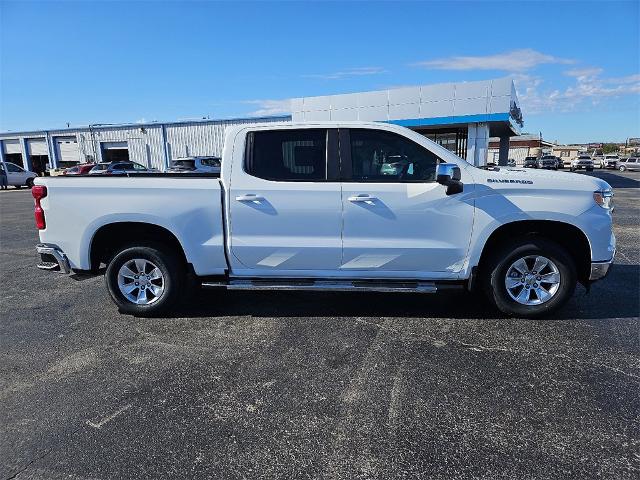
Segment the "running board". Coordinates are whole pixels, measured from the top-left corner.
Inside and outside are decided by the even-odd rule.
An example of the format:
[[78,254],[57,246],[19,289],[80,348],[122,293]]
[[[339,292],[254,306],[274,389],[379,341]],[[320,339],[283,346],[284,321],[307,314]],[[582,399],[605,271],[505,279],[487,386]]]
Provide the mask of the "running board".
[[373,280],[324,280],[290,279],[286,280],[268,279],[255,279],[251,280],[231,280],[227,282],[203,282],[201,286],[211,288],[225,288],[229,290],[285,290],[308,291],[349,291],[382,292],[435,293],[437,288],[434,282],[420,281],[399,281],[389,280],[385,281]]

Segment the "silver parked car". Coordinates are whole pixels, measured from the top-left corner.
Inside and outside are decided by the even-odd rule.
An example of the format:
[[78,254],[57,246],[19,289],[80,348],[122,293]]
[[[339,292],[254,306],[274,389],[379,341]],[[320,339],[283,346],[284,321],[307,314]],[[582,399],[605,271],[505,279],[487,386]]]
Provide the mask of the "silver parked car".
[[625,159],[620,159],[618,162],[618,170],[622,172],[627,171],[640,171],[640,157],[630,157]]
[[558,170],[558,161],[559,161],[557,157],[552,155],[544,155],[539,159],[537,164],[538,168],[551,169]]
[[122,175],[134,173],[150,173],[157,172],[157,170],[148,168],[135,162],[127,161],[115,161],[117,162],[103,163],[97,163],[89,172],[90,175]]
[[10,162],[0,162],[0,169],[4,170],[6,166],[7,185],[11,185],[18,189],[24,186],[31,188],[34,180],[38,175],[34,172],[26,170],[22,167]]

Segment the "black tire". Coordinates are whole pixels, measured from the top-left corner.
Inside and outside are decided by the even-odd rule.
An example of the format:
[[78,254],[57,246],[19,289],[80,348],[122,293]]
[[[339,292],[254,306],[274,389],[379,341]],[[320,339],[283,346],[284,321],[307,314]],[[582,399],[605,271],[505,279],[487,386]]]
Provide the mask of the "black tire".
[[14,185],[15,189],[21,189],[22,187],[22,185],[15,185],[15,187]]
[[26,187],[30,189],[32,188],[34,184],[34,179],[32,178],[28,178],[26,182]]
[[[175,305],[181,294],[182,287],[185,283],[185,269],[184,261],[177,255],[160,244],[148,244],[150,245],[138,246],[130,245],[125,247],[116,254],[109,263],[106,270],[105,279],[109,293],[121,312],[138,316],[156,316],[168,311]],[[118,273],[120,269],[126,262],[138,258],[147,260],[155,264],[160,270],[164,278],[164,291],[154,302],[146,305],[139,305],[128,300],[120,290],[118,283]]]
[[[498,247],[483,268],[481,278],[485,293],[490,302],[499,310],[506,315],[526,318],[536,318],[547,315],[564,305],[573,294],[575,290],[577,279],[575,263],[565,248],[554,242],[544,238],[522,237]],[[521,304],[511,298],[505,285],[506,274],[510,266],[518,259],[531,255],[542,255],[555,263],[560,274],[560,284],[553,297],[544,303],[536,305],[527,305]]]
[[620,166],[619,169],[619,171],[623,172],[626,171],[626,167],[624,166]]

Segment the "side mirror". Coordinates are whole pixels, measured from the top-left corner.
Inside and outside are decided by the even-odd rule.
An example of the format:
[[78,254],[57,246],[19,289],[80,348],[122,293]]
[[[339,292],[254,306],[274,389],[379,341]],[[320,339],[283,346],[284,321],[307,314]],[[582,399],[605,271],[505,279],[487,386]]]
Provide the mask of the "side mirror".
[[463,184],[461,181],[461,170],[456,164],[448,163],[442,163],[437,165],[436,176],[436,181],[440,184],[446,186],[446,194],[451,195],[463,192]]

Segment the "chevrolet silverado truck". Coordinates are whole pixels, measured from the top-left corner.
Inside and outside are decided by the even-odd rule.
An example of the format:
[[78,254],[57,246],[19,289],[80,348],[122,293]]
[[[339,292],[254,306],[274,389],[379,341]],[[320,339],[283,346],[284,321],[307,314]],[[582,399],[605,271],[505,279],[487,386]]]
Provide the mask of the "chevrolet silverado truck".
[[227,129],[220,175],[140,174],[125,176],[72,176],[36,179],[33,193],[42,269],[62,272],[105,271],[107,289],[121,312],[144,316],[156,315],[172,307],[193,288],[208,287],[238,290],[364,291],[428,293],[454,286],[483,292],[498,309],[509,316],[538,317],[557,309],[571,297],[578,281],[585,285],[604,277],[613,261],[616,245],[612,229],[612,188],[603,180],[578,174],[502,167],[477,168],[417,132],[391,124],[322,122],[243,125]]

